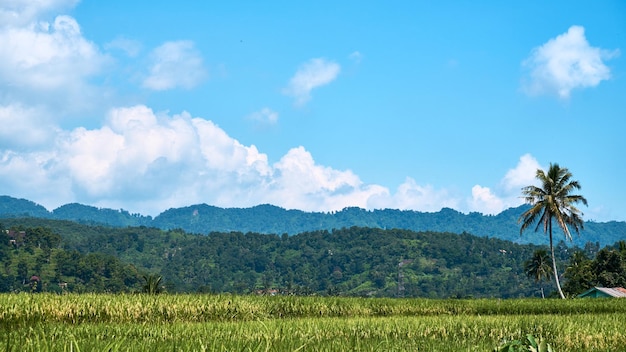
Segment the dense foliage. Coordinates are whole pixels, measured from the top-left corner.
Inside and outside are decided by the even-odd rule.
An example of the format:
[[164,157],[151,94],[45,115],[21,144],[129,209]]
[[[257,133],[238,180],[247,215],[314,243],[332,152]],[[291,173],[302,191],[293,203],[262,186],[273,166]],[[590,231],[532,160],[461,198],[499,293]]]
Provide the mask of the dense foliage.
[[3,281],[2,291],[30,290],[30,278],[35,275],[41,279],[40,289],[77,291],[136,291],[141,289],[142,279],[147,273],[162,277],[166,289],[171,292],[196,292],[201,291],[247,293],[251,292],[377,296],[463,297],[516,297],[536,295],[537,286],[525,276],[523,264],[539,246],[522,245],[496,239],[475,237],[471,235],[352,227],[348,229],[308,232],[293,236],[232,232],[227,233],[213,232],[206,236],[189,234],[179,230],[165,231],[147,227],[127,228],[94,227],[65,221],[30,219],[4,219],[5,225],[16,231],[25,229],[24,243],[10,244],[7,237],[2,240],[0,273]]
[[584,251],[575,251],[570,257],[564,276],[566,280],[563,289],[569,296],[574,296],[583,292],[590,288],[597,286],[604,287],[626,287],[626,242],[621,241],[614,246],[611,246],[600,249],[595,256],[591,257]]
[[[68,221],[30,218],[2,219],[2,224],[14,234],[11,239],[5,231],[0,231],[0,291],[109,292],[138,292],[145,290],[146,278],[160,279],[155,288],[172,292],[215,292],[277,294],[300,294],[438,298],[457,297],[517,297],[540,296],[544,288],[548,297],[554,290],[554,285],[537,282],[536,277],[529,277],[525,265],[537,251],[546,250],[545,246],[523,245],[497,239],[460,234],[355,227],[331,231],[313,231],[292,236],[234,232],[213,232],[207,235],[189,234],[181,230],[165,230],[143,227],[120,228],[84,225]],[[589,243],[583,248],[569,248],[562,242],[555,246],[559,266],[565,269],[565,290],[570,297],[596,285],[613,286],[626,285],[626,246],[600,248],[598,244]],[[15,237],[22,230],[24,237]]]
[[[17,292],[21,291],[34,292],[49,291],[61,293],[65,291],[80,292],[128,292],[139,288],[140,276],[136,269],[131,265],[122,263],[118,258],[95,251],[87,253],[61,248],[61,236],[53,232],[48,228],[38,227],[30,228],[15,226],[8,234],[0,225],[0,274],[0,292]],[[9,233],[17,235],[10,238]]]
[[[49,213],[45,208],[27,200],[22,200],[0,195],[0,216],[5,218],[30,216],[40,218],[77,221],[86,224],[124,227],[131,226],[145,226],[165,229],[181,229],[191,233],[227,232],[236,231],[245,233],[250,232],[269,234],[287,234],[292,235],[304,232],[349,228],[354,226],[387,229],[395,228],[416,231],[427,231],[461,233],[466,232],[482,237],[492,237],[519,243],[548,244],[548,237],[540,233],[527,233],[520,237],[518,219],[527,206],[509,209],[495,216],[476,213],[465,214],[447,208],[431,213],[388,209],[370,211],[358,208],[346,208],[341,211],[326,213],[313,213],[296,210],[287,210],[271,205],[263,205],[242,209],[236,208],[226,209],[203,204],[167,210],[154,218],[130,213],[124,210],[102,209],[79,204],[67,204]],[[572,244],[581,247],[590,241],[605,246],[626,238],[626,222],[614,222],[600,223],[591,221],[586,222],[580,236],[574,236]],[[564,238],[562,232],[555,229],[554,236],[558,238]]]

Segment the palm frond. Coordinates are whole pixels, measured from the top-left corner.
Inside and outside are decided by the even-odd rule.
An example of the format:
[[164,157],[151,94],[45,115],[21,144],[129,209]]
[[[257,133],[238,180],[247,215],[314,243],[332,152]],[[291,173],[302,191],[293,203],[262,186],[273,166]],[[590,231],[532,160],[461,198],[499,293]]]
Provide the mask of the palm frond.
[[583,227],[582,212],[574,205],[580,202],[587,206],[587,200],[582,196],[571,193],[581,188],[580,182],[572,179],[572,173],[566,168],[562,168],[556,163],[551,163],[547,173],[540,169],[536,170],[536,178],[541,186],[527,186],[522,188],[522,197],[526,203],[531,205],[530,209],[523,213],[517,221],[521,223],[520,234],[535,223],[535,233],[542,226],[543,232],[549,234],[550,246],[555,282],[560,295],[564,298],[559,282],[554,251],[552,231],[552,221],[555,220],[557,224],[563,231],[567,239],[572,240],[570,226],[577,234]]

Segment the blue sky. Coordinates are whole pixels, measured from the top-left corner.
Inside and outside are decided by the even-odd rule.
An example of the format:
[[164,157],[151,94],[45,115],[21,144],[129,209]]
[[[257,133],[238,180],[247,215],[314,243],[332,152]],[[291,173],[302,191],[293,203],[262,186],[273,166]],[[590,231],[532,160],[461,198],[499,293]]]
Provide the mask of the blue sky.
[[567,1],[463,2],[454,1],[328,2],[233,1],[229,2],[163,1],[146,2],[75,0],[19,1],[0,2],[0,190],[0,194],[30,199],[52,209],[71,201],[153,215],[169,208],[204,203],[224,207],[245,207],[268,203],[291,209],[332,212],[351,205],[369,209],[389,208],[437,211],[443,207],[493,214],[520,204],[520,187],[533,183],[535,171],[555,162],[570,169],[590,204],[583,211],[587,220],[626,220],[625,191],[618,187],[625,176],[626,46],[626,3],[617,0],[588,3]]

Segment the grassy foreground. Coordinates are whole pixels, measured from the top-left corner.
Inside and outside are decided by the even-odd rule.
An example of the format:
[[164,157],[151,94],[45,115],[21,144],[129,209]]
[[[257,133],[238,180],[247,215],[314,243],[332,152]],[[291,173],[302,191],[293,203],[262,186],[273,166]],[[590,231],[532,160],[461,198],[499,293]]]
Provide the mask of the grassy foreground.
[[1,294],[0,299],[0,351],[349,351],[491,351],[504,341],[521,338],[529,333],[549,342],[556,351],[626,351],[626,300],[613,299],[559,300],[498,300],[494,299],[466,300],[388,299],[318,297],[275,297],[212,295],[109,295],[103,294],[63,295],[41,294]]

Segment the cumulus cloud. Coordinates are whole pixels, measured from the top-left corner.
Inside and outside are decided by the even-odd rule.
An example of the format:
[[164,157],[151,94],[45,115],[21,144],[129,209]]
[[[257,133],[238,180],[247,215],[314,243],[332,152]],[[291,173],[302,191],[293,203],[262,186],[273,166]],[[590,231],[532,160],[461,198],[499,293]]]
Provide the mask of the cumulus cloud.
[[62,87],[74,86],[82,83],[85,78],[98,72],[104,61],[96,46],[82,37],[79,25],[71,16],[57,16],[53,23],[40,23],[36,26],[20,28],[13,28],[0,31],[0,45],[3,49],[0,53],[0,76],[2,80],[19,89],[23,87],[30,89],[44,91],[56,90]]
[[98,71],[103,61],[96,47],[82,37],[78,23],[70,16],[57,16],[53,23],[40,23],[35,26],[5,29],[0,32],[0,46],[4,48],[0,53],[0,77],[15,86],[24,86],[46,90],[59,88],[76,82]]
[[515,168],[508,170],[503,178],[495,189],[479,185],[475,185],[472,189],[472,196],[468,201],[468,210],[475,211],[487,214],[496,214],[508,208],[521,205],[523,201],[520,197],[520,192],[521,188],[535,183],[536,170],[541,167],[535,158],[529,154],[524,154],[519,160]]
[[[277,162],[270,164],[266,155],[259,152],[255,146],[244,146],[211,121],[192,117],[186,112],[177,115],[157,114],[147,107],[139,106],[111,109],[103,126],[96,129],[77,128],[70,131],[59,131],[49,151],[23,151],[3,149],[0,159],[0,194],[4,193],[41,201],[41,189],[46,189],[46,196],[57,201],[77,201],[100,206],[118,206],[133,210],[154,214],[170,207],[203,202],[226,207],[252,206],[263,203],[270,203],[285,207],[309,210],[338,210],[348,206],[367,207],[368,198],[388,191],[384,187],[364,184],[352,171],[342,171],[316,164],[311,154],[302,147],[293,148]],[[27,177],[15,178],[22,173],[28,173]]]
[[291,79],[287,87],[283,90],[284,94],[293,97],[296,105],[301,106],[307,103],[311,98],[311,91],[316,88],[329,84],[336,79],[340,72],[340,65],[334,62],[321,58],[314,58],[301,65],[295,74]]
[[509,192],[513,191],[518,192],[521,188],[535,183],[536,170],[542,168],[536,159],[531,154],[525,154],[520,158],[516,167],[508,171],[501,182],[505,191]]
[[[475,184],[468,199],[445,188],[419,184],[409,177],[393,192],[381,185],[365,183],[351,170],[339,170],[316,163],[312,155],[302,146],[291,149],[276,162],[270,163],[266,154],[260,152],[254,145],[246,146],[231,137],[212,121],[192,116],[188,112],[172,115],[154,112],[144,105],[111,109],[101,127],[90,129],[82,127],[67,131],[54,127],[50,132],[34,130],[33,134],[42,133],[47,137],[24,135],[26,142],[13,139],[2,140],[0,148],[0,193],[30,199],[52,208],[68,202],[79,202],[103,207],[122,208],[141,213],[155,215],[168,208],[203,203],[224,207],[245,207],[268,203],[286,208],[310,211],[331,211],[353,206],[369,209],[387,208],[426,211],[437,211],[444,207],[493,214],[520,204],[519,187],[530,183],[538,164],[532,156],[524,155],[495,188]],[[0,108],[0,123],[9,115],[26,116],[37,112],[17,106]],[[28,139],[49,141],[46,149],[36,143],[29,145]],[[12,127],[17,134],[29,129],[27,125]]]
[[270,186],[272,203],[280,202],[286,207],[313,211],[326,210],[339,210],[345,207],[352,206],[367,207],[367,201],[371,196],[387,191],[384,187],[373,185],[364,185],[357,175],[350,171],[342,171],[319,165],[315,163],[311,154],[302,147],[292,149],[274,165],[274,177]]
[[446,189],[437,189],[431,185],[420,186],[414,179],[407,177],[405,181],[397,189],[396,193],[392,194],[388,192],[381,192],[370,199],[368,203],[368,207],[378,209],[391,208],[395,209],[427,211],[431,212],[438,211],[444,207],[459,209],[461,205],[459,197]]
[[143,80],[143,86],[148,89],[161,91],[181,87],[186,89],[190,89],[198,85],[206,78],[207,74],[201,55],[195,48],[194,43],[190,41],[174,41],[167,42],[154,49],[151,54],[151,62],[148,76]]
[[83,111],[95,105],[91,98],[104,95],[103,90],[91,84],[90,80],[101,73],[111,60],[100,52],[97,46],[83,37],[80,27],[74,18],[61,14],[48,21],[40,17],[74,5],[76,1],[47,0],[46,1],[12,1],[0,3],[0,69],[0,104],[45,107],[59,115],[69,112]]
[[606,66],[604,61],[619,55],[619,51],[610,51],[591,46],[586,39],[584,26],[572,26],[566,33],[562,34],[542,45],[532,50],[530,57],[523,62],[523,66],[528,69],[528,75],[525,79],[523,89],[530,95],[545,94],[556,94],[563,99],[569,98],[571,91],[577,88],[596,87],[601,81],[610,79],[610,69]]
[[500,212],[505,209],[503,200],[494,194],[492,193],[491,189],[487,187],[483,187],[479,185],[472,186],[472,198],[470,204],[470,208],[474,211],[489,214],[496,214]]
[[35,149],[48,146],[54,139],[58,130],[54,123],[48,120],[45,112],[40,109],[35,108],[25,107],[19,104],[13,104],[4,106],[0,105],[0,124],[2,127],[0,130],[0,150],[6,149],[11,150],[26,150]]

